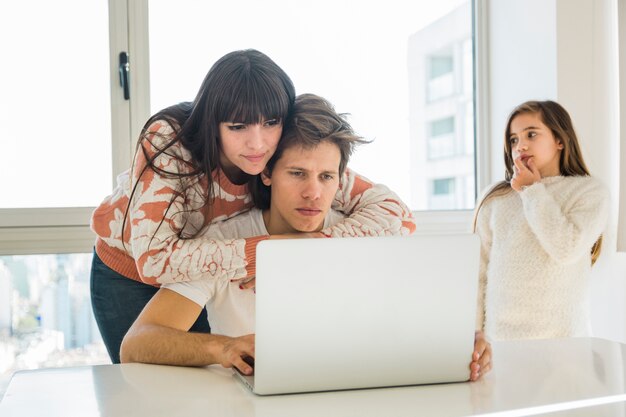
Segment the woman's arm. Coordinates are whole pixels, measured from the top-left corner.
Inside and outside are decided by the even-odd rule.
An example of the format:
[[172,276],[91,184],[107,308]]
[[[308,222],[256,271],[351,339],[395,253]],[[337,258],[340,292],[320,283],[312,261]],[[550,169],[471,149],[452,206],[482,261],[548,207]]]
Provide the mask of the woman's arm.
[[[206,206],[207,178],[199,179],[195,176],[183,177],[193,172],[190,164],[191,154],[178,143],[157,155],[165,147],[172,128],[160,126],[157,121],[150,129],[156,133],[144,140],[143,147],[149,156],[145,157],[141,148],[136,156],[133,176],[134,192],[129,208],[127,230],[131,234],[128,238],[141,280],[149,284],[194,281],[200,279],[238,279],[255,274],[254,256],[257,244],[268,236],[251,237],[247,239],[226,239],[214,230],[205,230],[198,234],[208,215],[213,219],[225,219],[247,208],[247,192],[239,190],[235,191],[222,186],[212,178],[215,199],[209,199],[210,208]],[[153,158],[154,168],[144,169],[148,158]]]
[[384,185],[376,184],[346,168],[332,207],[333,208],[344,213],[349,216],[343,221],[321,232],[328,237],[351,237],[368,236],[407,235],[412,234],[416,228],[411,211],[399,197]]

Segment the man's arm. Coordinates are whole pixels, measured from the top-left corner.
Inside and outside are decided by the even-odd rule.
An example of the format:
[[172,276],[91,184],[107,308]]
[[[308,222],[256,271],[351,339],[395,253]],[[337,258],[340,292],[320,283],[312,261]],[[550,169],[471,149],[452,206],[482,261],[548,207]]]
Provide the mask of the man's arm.
[[246,356],[254,358],[254,335],[248,335],[236,338],[218,335],[187,332],[200,314],[203,307],[173,291],[161,288],[146,306],[124,337],[121,347],[120,353],[121,363],[136,362],[186,366],[204,366],[214,364],[220,364],[225,367],[236,367],[245,374],[252,374],[252,368],[242,359]]

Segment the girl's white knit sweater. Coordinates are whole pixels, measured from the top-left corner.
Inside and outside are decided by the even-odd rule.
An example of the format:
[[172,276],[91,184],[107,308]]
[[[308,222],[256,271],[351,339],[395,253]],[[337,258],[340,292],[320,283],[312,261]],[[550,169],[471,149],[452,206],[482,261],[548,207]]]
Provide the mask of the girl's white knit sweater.
[[481,255],[477,327],[494,340],[580,336],[589,336],[591,332],[589,315],[588,284],[591,266],[590,250],[604,229],[609,211],[609,194],[605,186],[596,179],[588,176],[557,176],[545,178],[519,192],[512,190],[505,195],[489,199],[478,212],[476,229],[481,239]]

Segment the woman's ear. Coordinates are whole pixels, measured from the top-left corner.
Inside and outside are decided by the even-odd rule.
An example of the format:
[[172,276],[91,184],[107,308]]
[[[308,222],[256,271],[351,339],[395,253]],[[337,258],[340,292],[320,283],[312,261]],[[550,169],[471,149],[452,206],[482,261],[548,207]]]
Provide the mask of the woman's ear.
[[263,183],[263,184],[269,187],[270,185],[271,187],[271,178],[269,174],[269,171],[266,167],[260,175]]
[[564,149],[563,141],[561,139],[557,139],[557,149],[561,150]]

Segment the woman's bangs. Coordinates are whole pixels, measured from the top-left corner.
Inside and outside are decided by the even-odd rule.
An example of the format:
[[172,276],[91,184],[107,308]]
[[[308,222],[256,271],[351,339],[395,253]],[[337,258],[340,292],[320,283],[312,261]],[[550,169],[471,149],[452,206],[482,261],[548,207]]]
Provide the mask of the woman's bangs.
[[223,122],[234,122],[250,124],[260,123],[265,120],[278,119],[285,120],[288,114],[290,107],[290,101],[288,96],[282,83],[273,82],[263,78],[255,80],[247,80],[248,82],[239,83],[236,87],[232,89],[227,103],[222,108],[224,111],[220,118]]

